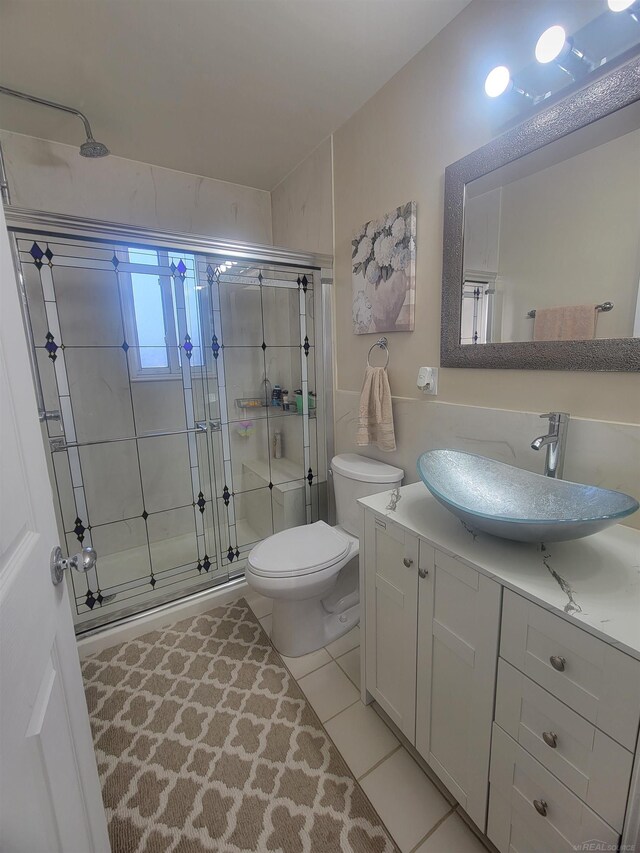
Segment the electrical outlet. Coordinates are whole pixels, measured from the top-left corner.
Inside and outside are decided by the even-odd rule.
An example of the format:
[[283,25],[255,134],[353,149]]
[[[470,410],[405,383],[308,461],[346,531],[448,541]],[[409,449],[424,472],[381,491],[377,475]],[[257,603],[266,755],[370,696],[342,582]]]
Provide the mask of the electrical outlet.
[[437,393],[438,381],[438,368],[430,367],[420,367],[418,372],[417,385],[425,394],[436,395]]

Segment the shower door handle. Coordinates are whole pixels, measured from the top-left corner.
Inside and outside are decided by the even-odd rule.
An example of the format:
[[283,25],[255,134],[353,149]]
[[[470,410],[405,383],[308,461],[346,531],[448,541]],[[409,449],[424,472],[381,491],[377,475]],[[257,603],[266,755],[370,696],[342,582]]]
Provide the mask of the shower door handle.
[[51,577],[53,585],[57,585],[62,581],[65,569],[74,569],[79,572],[87,572],[94,568],[97,560],[97,553],[92,547],[84,547],[81,552],[71,557],[63,557],[61,548],[58,546],[53,549],[51,556],[50,565]]

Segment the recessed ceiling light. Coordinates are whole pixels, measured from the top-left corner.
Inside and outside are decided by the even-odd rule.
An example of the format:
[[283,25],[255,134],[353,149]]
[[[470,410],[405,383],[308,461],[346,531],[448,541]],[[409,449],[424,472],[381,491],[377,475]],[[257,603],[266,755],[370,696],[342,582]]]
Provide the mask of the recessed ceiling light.
[[618,12],[623,11],[627,9],[632,6],[635,0],[608,0],[608,5],[610,10],[614,12]]

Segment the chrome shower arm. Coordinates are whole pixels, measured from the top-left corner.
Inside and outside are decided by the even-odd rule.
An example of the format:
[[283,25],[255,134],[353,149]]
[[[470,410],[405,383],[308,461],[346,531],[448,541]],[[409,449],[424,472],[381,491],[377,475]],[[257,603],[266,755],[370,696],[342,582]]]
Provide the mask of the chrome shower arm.
[[89,121],[82,112],[74,108],[25,93],[2,86],[0,86],[0,93],[31,102],[36,103],[69,113],[78,117],[83,122],[86,134],[89,140],[94,139]]

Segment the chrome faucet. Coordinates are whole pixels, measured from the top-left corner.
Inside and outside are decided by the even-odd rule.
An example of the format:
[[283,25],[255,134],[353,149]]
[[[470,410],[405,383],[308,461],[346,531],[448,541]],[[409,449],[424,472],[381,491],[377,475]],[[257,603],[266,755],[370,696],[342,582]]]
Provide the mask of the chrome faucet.
[[537,438],[530,444],[532,449],[539,450],[543,447],[547,448],[544,471],[544,475],[554,478],[562,478],[567,432],[570,414],[562,412],[552,412],[540,415],[540,417],[549,419],[549,433]]

